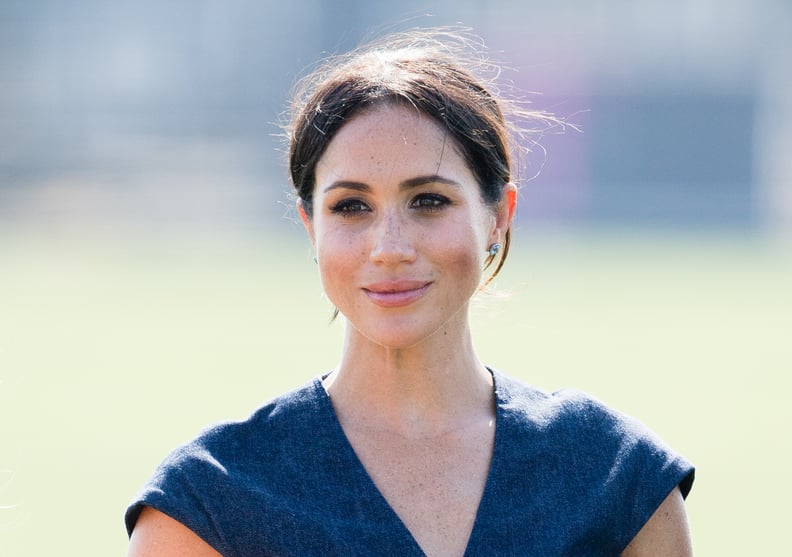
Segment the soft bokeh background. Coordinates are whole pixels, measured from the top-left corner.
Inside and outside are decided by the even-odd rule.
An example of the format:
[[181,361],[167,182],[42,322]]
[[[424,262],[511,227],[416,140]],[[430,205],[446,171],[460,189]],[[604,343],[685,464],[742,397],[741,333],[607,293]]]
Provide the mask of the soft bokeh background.
[[[264,400],[335,365],[342,324],[327,325],[329,306],[322,296],[308,244],[292,213],[277,126],[296,77],[322,56],[345,49],[382,30],[457,23],[471,27],[509,68],[502,74],[539,107],[573,121],[581,131],[546,137],[544,169],[522,189],[515,251],[495,291],[479,299],[473,319],[483,360],[546,389],[577,386],[642,419],[698,465],[698,478],[688,505],[698,555],[784,554],[792,459],[788,394],[792,355],[792,8],[787,0],[675,0],[639,2],[461,0],[385,3],[356,0],[275,2],[271,0],[0,1],[0,556],[124,554],[126,539],[121,520],[125,504],[168,450],[213,421],[243,417]],[[532,172],[544,161],[531,157]]]

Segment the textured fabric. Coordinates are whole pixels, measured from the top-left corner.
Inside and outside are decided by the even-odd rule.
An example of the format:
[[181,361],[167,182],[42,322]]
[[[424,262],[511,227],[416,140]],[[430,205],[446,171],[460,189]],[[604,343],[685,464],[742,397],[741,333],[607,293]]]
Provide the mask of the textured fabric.
[[[180,521],[225,556],[349,556],[380,555],[423,556],[420,547],[374,485],[345,436],[319,378],[308,385],[272,401],[243,422],[218,425],[169,455],[127,509],[126,524],[130,534],[142,508],[149,505]],[[693,483],[693,467],[641,424],[574,390],[547,394],[493,371],[497,406],[495,443],[490,472],[465,555],[470,556],[618,556],[673,488],[678,485],[686,497]]]

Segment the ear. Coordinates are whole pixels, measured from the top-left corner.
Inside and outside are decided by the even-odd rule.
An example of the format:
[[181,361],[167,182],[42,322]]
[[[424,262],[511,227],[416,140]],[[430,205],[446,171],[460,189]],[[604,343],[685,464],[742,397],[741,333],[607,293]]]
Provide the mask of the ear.
[[504,187],[504,193],[495,213],[495,226],[492,232],[493,236],[490,241],[493,243],[501,243],[510,227],[515,214],[517,198],[517,187],[512,183],[507,183]]
[[301,220],[309,236],[311,243],[315,245],[315,239],[312,219],[307,213],[304,207],[301,198],[297,202],[297,209]]

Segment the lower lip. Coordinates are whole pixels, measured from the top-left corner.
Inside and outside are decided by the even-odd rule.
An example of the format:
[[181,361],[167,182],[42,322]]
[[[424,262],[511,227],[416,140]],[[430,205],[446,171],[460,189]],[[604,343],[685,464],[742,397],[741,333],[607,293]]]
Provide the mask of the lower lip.
[[431,283],[428,283],[422,287],[415,289],[393,292],[376,292],[364,289],[364,291],[371,301],[377,305],[382,307],[389,308],[399,307],[411,304],[422,297],[430,287]]

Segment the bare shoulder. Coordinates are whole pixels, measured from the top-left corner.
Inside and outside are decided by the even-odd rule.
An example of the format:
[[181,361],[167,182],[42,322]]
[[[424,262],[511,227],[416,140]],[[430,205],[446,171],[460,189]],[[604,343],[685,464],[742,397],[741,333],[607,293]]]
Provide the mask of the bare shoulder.
[[165,514],[147,506],[142,512],[136,524],[131,537],[127,557],[134,557],[188,557],[219,557],[220,554],[193,532],[181,523]]
[[683,499],[679,488],[675,488],[663,502],[623,552],[621,557],[651,557],[655,556],[672,557],[693,557],[692,546],[687,517]]

